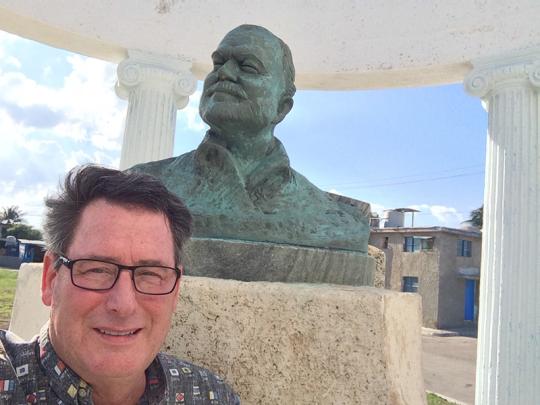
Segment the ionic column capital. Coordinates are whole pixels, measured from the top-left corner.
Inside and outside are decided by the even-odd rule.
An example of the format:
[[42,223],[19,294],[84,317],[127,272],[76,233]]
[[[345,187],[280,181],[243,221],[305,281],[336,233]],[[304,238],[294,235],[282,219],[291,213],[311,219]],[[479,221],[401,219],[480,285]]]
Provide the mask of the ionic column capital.
[[127,58],[119,64],[117,70],[118,80],[115,87],[116,92],[119,97],[124,99],[128,99],[131,92],[136,88],[147,87],[153,90],[173,95],[176,108],[181,109],[185,107],[189,100],[189,96],[194,93],[197,84],[195,76],[191,72],[191,62],[180,58],[173,58],[169,56],[163,56],[136,50],[129,50]]
[[508,86],[528,86],[536,90],[540,89],[540,47],[536,47],[518,51],[510,52],[504,55],[488,58],[484,58],[473,61],[473,69],[465,79],[464,85],[467,92],[475,97],[486,98],[494,90]]

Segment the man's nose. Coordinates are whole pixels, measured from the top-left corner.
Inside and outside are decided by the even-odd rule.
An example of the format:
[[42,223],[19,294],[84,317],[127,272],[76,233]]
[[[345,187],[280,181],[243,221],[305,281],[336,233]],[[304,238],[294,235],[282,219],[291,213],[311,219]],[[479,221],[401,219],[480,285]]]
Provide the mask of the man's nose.
[[122,316],[129,316],[135,311],[137,304],[137,292],[133,283],[131,271],[121,271],[116,282],[112,289],[108,291],[107,301],[106,305],[108,310]]
[[238,67],[236,62],[232,60],[227,60],[218,70],[218,78],[221,80],[225,80],[236,81],[237,79]]

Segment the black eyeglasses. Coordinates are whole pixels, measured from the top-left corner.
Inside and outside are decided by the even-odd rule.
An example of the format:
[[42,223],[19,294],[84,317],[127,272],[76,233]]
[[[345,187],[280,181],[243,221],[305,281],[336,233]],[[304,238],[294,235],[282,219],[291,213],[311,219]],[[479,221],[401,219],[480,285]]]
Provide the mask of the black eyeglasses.
[[148,265],[134,266],[123,265],[106,261],[90,259],[81,259],[71,260],[60,254],[55,264],[57,270],[62,263],[70,270],[72,284],[83,289],[95,291],[102,291],[112,289],[117,281],[122,270],[127,270],[131,272],[131,277],[136,291],[143,294],[158,295],[165,295],[171,293],[174,289],[183,272],[179,269],[165,266]]

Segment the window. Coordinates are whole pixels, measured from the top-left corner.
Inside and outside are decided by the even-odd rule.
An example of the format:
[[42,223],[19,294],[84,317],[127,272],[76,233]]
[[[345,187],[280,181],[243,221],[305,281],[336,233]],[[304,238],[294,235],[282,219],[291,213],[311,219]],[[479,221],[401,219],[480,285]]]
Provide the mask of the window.
[[472,242],[468,240],[458,240],[457,247],[457,256],[470,257],[472,256]]
[[404,278],[403,276],[403,282],[402,291],[405,292],[410,292],[414,293],[418,292],[418,277],[405,276]]
[[431,250],[433,249],[434,239],[433,237],[418,237],[408,236],[404,238],[404,252],[413,252]]

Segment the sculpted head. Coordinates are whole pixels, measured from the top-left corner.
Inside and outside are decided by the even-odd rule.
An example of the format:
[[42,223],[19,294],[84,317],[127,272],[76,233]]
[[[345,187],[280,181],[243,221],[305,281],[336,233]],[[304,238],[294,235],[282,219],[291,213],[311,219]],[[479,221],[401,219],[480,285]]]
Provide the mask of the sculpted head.
[[251,25],[242,25],[229,32],[212,55],[214,68],[205,79],[200,105],[200,113],[203,120],[220,135],[255,134],[267,129],[271,131],[286,115],[292,107],[295,90],[294,81],[294,67],[290,50],[282,40],[263,27]]
[[58,196],[46,199],[47,212],[44,226],[48,251],[45,256],[42,283],[42,302],[51,307],[49,330],[50,340],[59,357],[80,376],[91,384],[102,378],[119,378],[142,374],[155,357],[168,331],[179,293],[180,261],[182,246],[191,233],[191,216],[185,205],[156,178],[145,174],[122,172],[95,166],[86,166],[70,171]]

